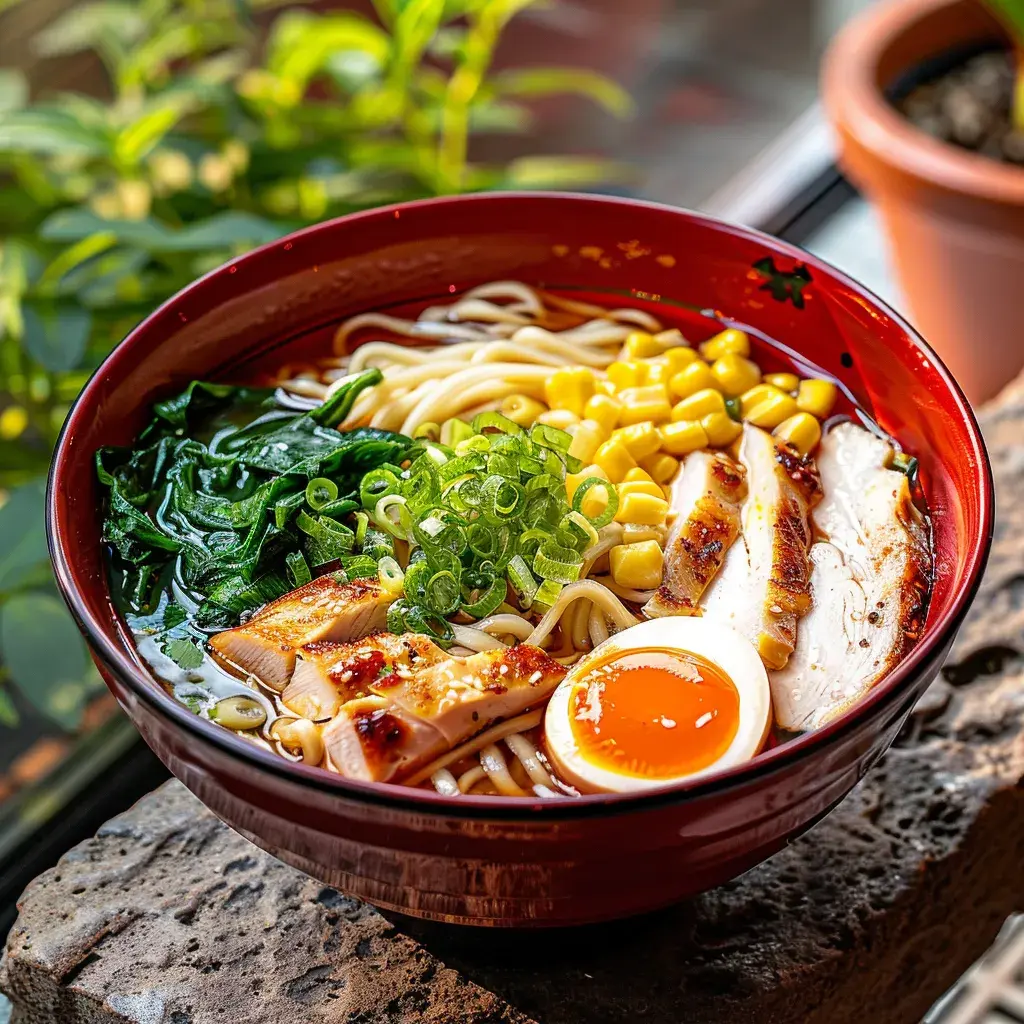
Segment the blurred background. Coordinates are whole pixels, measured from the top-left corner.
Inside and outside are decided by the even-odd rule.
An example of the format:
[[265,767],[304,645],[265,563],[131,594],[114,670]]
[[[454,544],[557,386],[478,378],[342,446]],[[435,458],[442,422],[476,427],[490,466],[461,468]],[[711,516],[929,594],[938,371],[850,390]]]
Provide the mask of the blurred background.
[[161,781],[165,774],[106,693],[50,580],[42,524],[42,499],[50,453],[69,405],[100,358],[150,310],[207,269],[301,225],[381,203],[490,187],[600,190],[700,209],[779,233],[840,265],[899,307],[876,216],[834,165],[832,136],[818,103],[820,62],[826,46],[867,0],[323,0],[309,4],[259,0],[0,0],[0,936],[13,918],[13,900],[27,881],[110,816]]

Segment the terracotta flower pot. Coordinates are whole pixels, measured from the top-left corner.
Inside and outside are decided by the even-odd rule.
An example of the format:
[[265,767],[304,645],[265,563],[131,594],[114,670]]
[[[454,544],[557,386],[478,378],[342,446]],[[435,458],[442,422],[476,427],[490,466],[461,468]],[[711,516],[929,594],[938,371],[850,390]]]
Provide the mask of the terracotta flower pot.
[[839,133],[839,164],[878,207],[887,230],[898,276],[915,322],[952,371],[973,403],[987,399],[1024,367],[1024,169],[981,156],[930,137],[905,119],[888,101],[883,91],[904,75],[947,53],[1004,37],[998,22],[978,3],[971,0],[889,0],[870,9],[840,32],[826,57],[823,74],[824,103]]

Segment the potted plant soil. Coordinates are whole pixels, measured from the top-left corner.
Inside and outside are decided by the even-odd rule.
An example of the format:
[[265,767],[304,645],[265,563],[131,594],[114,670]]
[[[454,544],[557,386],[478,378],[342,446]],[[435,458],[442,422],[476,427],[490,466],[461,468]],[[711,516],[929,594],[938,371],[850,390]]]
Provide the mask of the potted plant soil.
[[823,78],[824,103],[838,131],[840,165],[879,209],[889,237],[895,266],[913,320],[957,377],[972,403],[989,398],[1024,366],[1024,0],[995,0],[988,6],[974,0],[884,0],[846,26],[825,58]]

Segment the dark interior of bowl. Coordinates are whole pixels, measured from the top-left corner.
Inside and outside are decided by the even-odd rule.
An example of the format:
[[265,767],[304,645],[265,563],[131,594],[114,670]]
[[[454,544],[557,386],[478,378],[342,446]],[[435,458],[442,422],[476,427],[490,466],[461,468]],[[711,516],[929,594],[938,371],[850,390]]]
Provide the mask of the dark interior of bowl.
[[350,314],[458,293],[483,281],[512,278],[559,289],[575,289],[612,304],[654,307],[665,323],[684,327],[710,314],[740,321],[830,374],[920,462],[920,477],[933,522],[936,574],[925,639],[948,633],[983,565],[989,516],[983,449],[967,403],[928,350],[916,344],[906,327],[859,287],[797,250],[758,234],[667,208],[598,198],[533,195],[491,195],[425,203],[363,214],[313,228],[250,254],[209,275],[178,295],[144,322],[105,363],[72,413],[57,464],[59,484],[51,493],[51,534],[59,578],[75,595],[78,613],[90,631],[102,633],[142,667],[111,609],[99,536],[101,508],[92,455],[102,445],[129,443],[148,420],[150,404],[195,378],[241,380],[294,361],[330,353],[331,326]]

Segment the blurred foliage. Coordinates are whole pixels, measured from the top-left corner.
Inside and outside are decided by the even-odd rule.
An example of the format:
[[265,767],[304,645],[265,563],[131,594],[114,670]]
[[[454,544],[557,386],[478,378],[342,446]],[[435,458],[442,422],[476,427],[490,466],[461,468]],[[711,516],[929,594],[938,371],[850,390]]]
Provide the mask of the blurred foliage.
[[374,0],[380,24],[349,11],[314,12],[275,0],[97,0],[77,4],[34,39],[37,55],[58,58],[91,50],[106,70],[108,98],[65,93],[30,102],[28,85],[16,71],[0,71],[0,495],[0,723],[14,724],[18,711],[5,687],[13,683],[24,699],[63,727],[74,728],[96,677],[49,578],[42,521],[43,481],[53,445],[70,404],[99,360],[145,314],[197,276],[245,250],[305,224],[373,205],[439,194],[506,187],[587,186],[621,177],[621,167],[588,158],[524,157],[501,167],[470,163],[467,150],[473,133],[523,133],[531,124],[530,99],[562,92],[585,96],[618,116],[630,111],[630,99],[617,85],[590,71],[563,68],[492,71],[492,56],[506,24],[535,0]]
[[1013,96],[1013,122],[1018,130],[1024,131],[1024,0],[984,0],[1007,29],[1016,54],[1017,66],[1016,83]]

